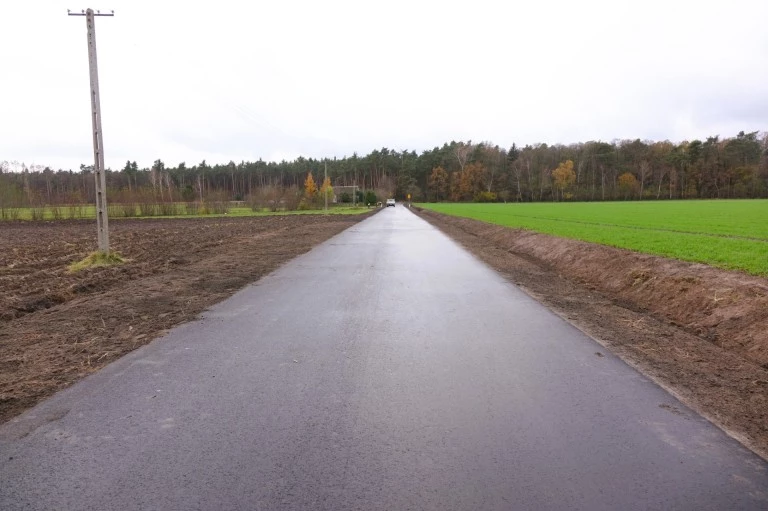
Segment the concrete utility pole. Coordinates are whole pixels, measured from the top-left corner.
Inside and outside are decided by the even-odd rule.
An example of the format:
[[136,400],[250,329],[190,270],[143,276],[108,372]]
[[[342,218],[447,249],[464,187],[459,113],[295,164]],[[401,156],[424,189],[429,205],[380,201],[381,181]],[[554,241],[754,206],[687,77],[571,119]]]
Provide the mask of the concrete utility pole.
[[86,20],[90,78],[94,163],[94,170],[96,197],[96,209],[98,240],[99,251],[105,254],[109,254],[109,241],[108,218],[106,194],[106,181],[104,165],[104,158],[101,117],[96,45],[95,16],[114,16],[114,10],[110,13],[100,13],[89,8],[77,14],[68,10],[68,16],[85,16]]

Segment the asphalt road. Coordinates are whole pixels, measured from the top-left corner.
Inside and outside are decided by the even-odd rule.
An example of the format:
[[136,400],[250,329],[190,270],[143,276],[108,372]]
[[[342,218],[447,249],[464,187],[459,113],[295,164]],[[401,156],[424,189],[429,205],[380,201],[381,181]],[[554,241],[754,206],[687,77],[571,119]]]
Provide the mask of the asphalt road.
[[0,509],[79,510],[279,510],[286,509],[359,510],[662,509],[768,509],[768,465],[562,319],[520,291],[424,221],[398,205],[363,221],[211,309],[200,320],[180,327],[45,402],[0,429]]

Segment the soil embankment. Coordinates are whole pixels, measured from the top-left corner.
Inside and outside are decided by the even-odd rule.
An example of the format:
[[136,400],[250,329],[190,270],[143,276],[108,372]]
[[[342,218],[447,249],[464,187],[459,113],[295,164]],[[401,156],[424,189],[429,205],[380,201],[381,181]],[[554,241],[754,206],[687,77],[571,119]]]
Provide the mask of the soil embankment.
[[0,224],[0,402],[0,422],[5,421],[58,390],[95,371],[126,353],[147,343],[168,329],[192,319],[208,307],[369,215],[306,215],[233,218],[148,219],[115,221],[110,224],[111,246],[128,260],[120,266],[92,268],[75,273],[68,272],[68,265],[96,249],[95,223],[91,221],[17,222]]
[[572,240],[493,225],[478,221],[421,210],[418,214],[451,236],[481,259],[594,338],[763,457],[768,459],[768,279]]

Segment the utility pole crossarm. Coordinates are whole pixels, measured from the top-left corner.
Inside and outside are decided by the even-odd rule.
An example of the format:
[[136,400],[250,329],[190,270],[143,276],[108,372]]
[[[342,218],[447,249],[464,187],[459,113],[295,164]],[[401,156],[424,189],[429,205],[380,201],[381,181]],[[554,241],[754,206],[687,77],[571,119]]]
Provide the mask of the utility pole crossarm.
[[[92,15],[95,16],[114,16],[114,10],[113,10],[109,13],[102,13],[99,11],[94,11],[91,9],[87,9],[91,11],[92,11]],[[72,12],[72,11],[68,9],[67,11],[69,16],[86,16],[87,14],[87,10],[81,10],[81,12]]]

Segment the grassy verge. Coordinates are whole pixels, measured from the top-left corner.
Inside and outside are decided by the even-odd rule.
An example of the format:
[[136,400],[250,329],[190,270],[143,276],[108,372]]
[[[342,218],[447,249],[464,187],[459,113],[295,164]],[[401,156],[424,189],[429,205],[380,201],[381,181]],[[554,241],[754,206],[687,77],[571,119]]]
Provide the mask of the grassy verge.
[[[185,212],[183,202],[178,209],[180,213],[176,215],[163,215],[159,214],[141,215],[138,206],[135,210],[136,214],[132,216],[110,213],[109,220],[119,220],[125,218],[181,218],[202,217],[206,218],[225,217],[239,217],[285,215],[322,214],[346,215],[351,214],[361,214],[371,210],[366,207],[339,206],[329,207],[327,213],[321,209],[294,211],[271,211],[267,209],[253,211],[250,207],[235,206],[229,208],[226,213],[203,213],[189,214]],[[0,216],[0,221],[5,220],[40,221],[50,221],[66,219],[95,219],[95,207],[91,205],[80,205],[78,206],[63,206],[59,208],[46,207],[40,208],[16,208],[13,215],[7,214],[4,218]]]
[[768,201],[763,200],[741,201],[692,201],[597,203],[517,204],[421,204],[422,207],[446,214],[465,217],[514,228],[521,228],[567,238],[575,239],[693,262],[699,262],[726,269],[743,271],[768,277]]
[[325,214],[340,214],[344,215],[351,214],[359,214],[371,211],[366,207],[338,206],[329,208],[327,212],[321,209],[288,211],[279,211],[275,212],[267,210],[254,211],[247,207],[241,207],[231,208],[227,215],[205,215],[208,216],[260,216],[283,215]]
[[108,254],[101,252],[93,252],[84,259],[73,263],[69,265],[68,270],[73,273],[83,270],[87,268],[105,266],[111,266],[121,264],[125,262],[125,259],[116,252],[112,252]]

